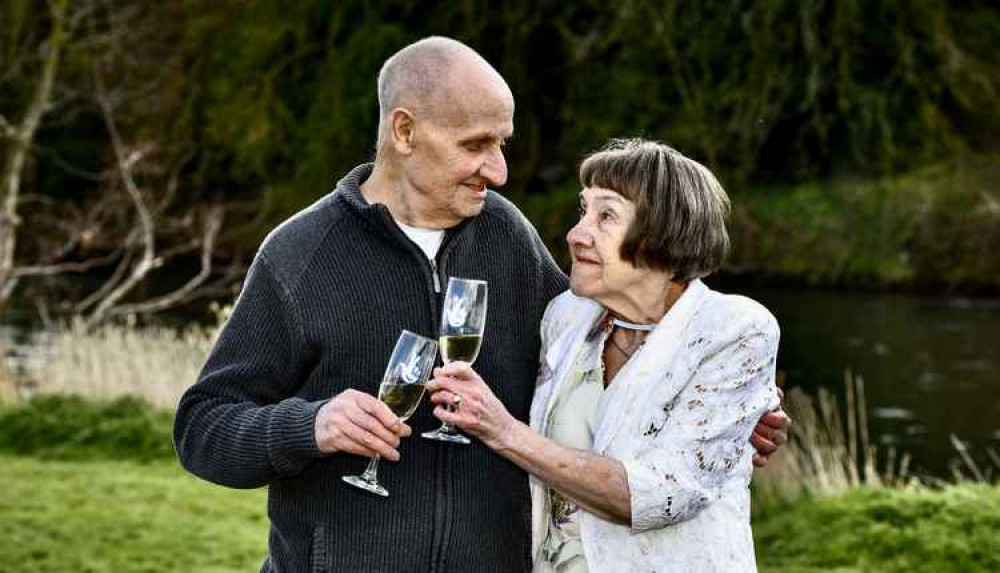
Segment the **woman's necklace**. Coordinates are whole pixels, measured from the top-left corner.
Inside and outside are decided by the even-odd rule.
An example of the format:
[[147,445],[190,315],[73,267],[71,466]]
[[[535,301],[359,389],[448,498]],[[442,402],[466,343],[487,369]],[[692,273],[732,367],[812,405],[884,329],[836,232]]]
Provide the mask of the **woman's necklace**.
[[616,318],[612,318],[612,325],[615,326],[630,330],[650,332],[656,328],[656,324],[639,324],[633,323]]
[[[643,335],[648,333],[653,328],[642,328],[632,329],[627,326],[620,325],[616,319],[612,324],[612,329],[608,338],[614,348],[619,352],[628,360],[644,343],[645,335],[640,337],[640,333]],[[623,332],[626,330],[632,330],[636,333],[633,341],[626,346],[622,346],[618,341],[616,335],[619,332]],[[639,326],[647,326],[645,325],[636,325]]]

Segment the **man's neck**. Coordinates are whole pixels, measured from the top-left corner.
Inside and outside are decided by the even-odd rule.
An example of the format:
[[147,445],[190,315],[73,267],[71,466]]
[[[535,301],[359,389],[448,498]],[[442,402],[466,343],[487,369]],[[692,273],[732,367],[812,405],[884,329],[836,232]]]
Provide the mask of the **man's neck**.
[[403,177],[393,174],[393,170],[388,166],[376,163],[372,173],[360,186],[361,193],[369,204],[384,204],[394,219],[412,227],[427,229],[445,229],[452,226],[423,215],[420,203],[420,197],[416,190],[412,189]]

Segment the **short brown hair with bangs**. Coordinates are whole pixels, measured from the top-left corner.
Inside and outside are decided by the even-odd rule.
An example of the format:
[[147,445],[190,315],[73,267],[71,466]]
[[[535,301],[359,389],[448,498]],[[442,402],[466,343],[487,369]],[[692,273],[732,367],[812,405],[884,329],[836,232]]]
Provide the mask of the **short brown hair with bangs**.
[[579,178],[584,187],[597,187],[613,190],[636,204],[636,216],[626,233],[619,255],[634,266],[672,271],[675,281],[686,282],[694,278],[707,276],[719,268],[729,251],[730,243],[725,222],[730,210],[729,199],[718,180],[707,168],[663,143],[640,139],[616,139],[600,150],[586,157],[580,167]]

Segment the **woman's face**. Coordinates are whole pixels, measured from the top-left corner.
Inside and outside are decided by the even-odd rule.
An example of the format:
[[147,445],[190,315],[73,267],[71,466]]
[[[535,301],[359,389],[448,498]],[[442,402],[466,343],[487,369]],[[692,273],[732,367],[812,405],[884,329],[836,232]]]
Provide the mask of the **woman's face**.
[[632,264],[621,259],[620,249],[626,233],[635,216],[636,204],[611,189],[589,187],[580,192],[580,221],[567,233],[567,240],[573,259],[569,288],[578,296],[594,299],[608,307],[609,302],[617,299],[631,287],[636,286],[647,275],[648,270],[635,268]]

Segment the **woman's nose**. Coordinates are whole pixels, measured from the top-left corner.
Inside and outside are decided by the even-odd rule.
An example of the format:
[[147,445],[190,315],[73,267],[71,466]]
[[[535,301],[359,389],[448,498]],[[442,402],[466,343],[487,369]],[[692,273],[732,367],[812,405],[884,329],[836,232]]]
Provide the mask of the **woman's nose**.
[[582,218],[575,226],[571,228],[567,234],[566,238],[568,245],[572,246],[576,245],[583,246],[591,246],[592,242],[592,236],[586,229]]

